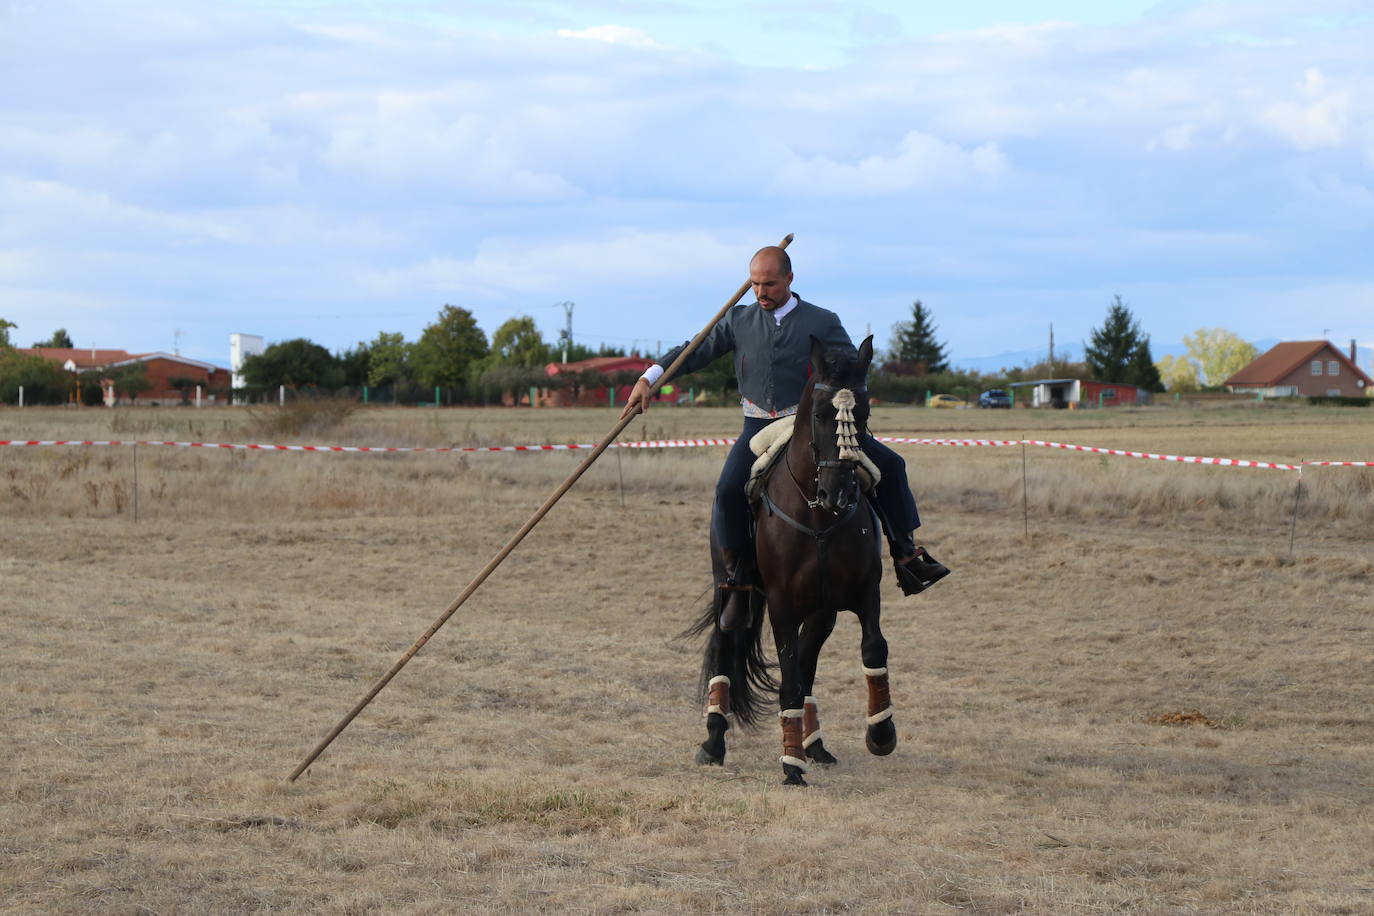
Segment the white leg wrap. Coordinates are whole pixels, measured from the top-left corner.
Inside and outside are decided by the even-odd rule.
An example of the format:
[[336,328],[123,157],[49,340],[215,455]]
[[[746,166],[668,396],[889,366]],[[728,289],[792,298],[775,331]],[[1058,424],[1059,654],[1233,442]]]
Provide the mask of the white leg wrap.
[[889,707],[871,716],[867,716],[867,724],[871,726],[878,724],[892,717],[893,713],[893,707]]
[[718,675],[711,678],[708,683],[708,689],[718,683],[723,683],[728,686],[732,683],[729,677],[724,675]]
[[723,711],[721,707],[713,704],[706,708],[705,714],[708,715],[713,713],[728,716],[733,713]]
[[808,768],[806,761],[788,755],[784,755],[779,758],[781,763],[799,768],[802,772],[806,772]]
[[809,695],[805,697],[804,702],[806,704],[818,707],[818,702],[814,696]]
[[796,708],[792,709],[785,709],[780,712],[780,718],[802,718],[804,715],[804,709],[800,708]]
[[868,677],[875,677],[887,674],[888,670],[887,667],[872,668],[864,667],[862,672]]
[[808,749],[815,742],[822,740],[823,736],[823,730],[817,729],[815,732],[803,739],[802,745],[804,749]]

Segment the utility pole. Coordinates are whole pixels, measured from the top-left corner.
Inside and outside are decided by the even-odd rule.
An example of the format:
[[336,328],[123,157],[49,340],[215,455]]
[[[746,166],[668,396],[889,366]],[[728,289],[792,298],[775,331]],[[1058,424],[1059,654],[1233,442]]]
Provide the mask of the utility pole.
[[1055,375],[1054,363],[1054,335],[1052,322],[1050,323],[1049,330],[1049,354],[1048,358],[1050,375]]
[[177,328],[174,332],[174,355],[180,355],[179,346],[179,342],[183,332],[181,329]]
[[570,301],[566,301],[556,304],[565,310],[566,327],[560,331],[560,338],[562,342],[562,362],[566,364],[568,360],[568,352],[572,337],[572,317],[575,303]]

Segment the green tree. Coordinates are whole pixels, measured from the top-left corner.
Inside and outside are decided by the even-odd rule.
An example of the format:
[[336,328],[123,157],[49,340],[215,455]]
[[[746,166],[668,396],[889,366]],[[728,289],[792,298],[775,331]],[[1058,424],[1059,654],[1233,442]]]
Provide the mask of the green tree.
[[0,348],[11,348],[12,344],[9,337],[9,333],[10,329],[17,328],[17,325],[4,319],[0,318]]
[[888,362],[884,366],[885,370],[895,374],[919,375],[938,374],[948,371],[946,345],[937,341],[935,335],[937,328],[933,322],[931,313],[919,299],[912,304],[912,320],[894,324]]
[[88,369],[79,374],[77,382],[80,402],[86,406],[99,406],[103,404],[105,391],[103,383],[106,373],[98,369]]
[[240,371],[250,388],[269,389],[283,385],[293,388],[317,388],[331,390],[341,387],[343,383],[343,371],[338,359],[321,346],[303,338],[269,344],[263,353],[247,357]]
[[369,346],[369,358],[368,385],[379,386],[389,384],[399,386],[409,381],[412,375],[411,357],[413,345],[406,342],[402,333],[394,333],[382,332]]
[[526,316],[518,316],[507,320],[496,329],[491,338],[491,360],[496,364],[526,368],[542,366],[550,361],[549,349],[539,332],[533,318]]
[[1110,307],[1103,325],[1091,331],[1090,342],[1085,347],[1084,360],[1092,377],[1097,380],[1137,385],[1153,391],[1162,390],[1159,374],[1150,353],[1149,336],[1142,333],[1140,326],[1121,296],[1116,294]]
[[1183,341],[1187,349],[1187,357],[1194,365],[1204,384],[1209,387],[1220,387],[1225,380],[1257,358],[1259,354],[1256,348],[1232,332],[1221,328],[1200,328],[1190,335],[1185,335]]
[[[627,355],[624,348],[602,343],[595,348],[574,341],[569,345],[567,362],[571,363],[597,357],[618,356],[623,356]],[[557,355],[561,356],[561,352]]]
[[359,342],[356,346],[344,351],[336,357],[342,370],[344,387],[357,389],[368,385],[368,380],[370,368],[370,350],[368,344]]
[[33,344],[33,348],[67,348],[69,349],[74,347],[72,340],[65,328],[59,328],[52,334],[51,338],[45,341],[40,341]]
[[417,380],[426,387],[462,388],[466,384],[471,366],[488,354],[487,339],[469,310],[445,304],[435,322],[426,326],[414,348],[412,360]]
[[0,401],[12,404],[17,404],[19,387],[23,387],[25,404],[61,404],[66,401],[74,380],[59,364],[35,355],[23,354],[9,346],[0,347]]
[[131,403],[135,401],[138,395],[150,389],[153,385],[147,378],[146,373],[147,367],[146,363],[136,362],[118,368],[108,373],[114,383],[116,394],[128,397]]
[[1126,382],[1152,392],[1158,392],[1164,390],[1160,375],[1152,357],[1148,334],[1132,355],[1130,362],[1127,368]]
[[200,383],[197,379],[190,377],[178,376],[168,378],[168,385],[179,392],[182,406],[189,406],[191,394]]

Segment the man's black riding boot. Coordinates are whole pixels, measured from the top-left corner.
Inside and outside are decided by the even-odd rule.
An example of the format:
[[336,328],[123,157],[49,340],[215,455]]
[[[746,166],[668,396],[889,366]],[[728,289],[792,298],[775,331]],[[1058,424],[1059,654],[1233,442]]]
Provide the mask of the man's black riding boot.
[[721,610],[718,619],[718,625],[721,631],[729,632],[748,622],[751,596],[754,587],[752,583],[752,564],[743,556],[743,552],[722,548],[721,555],[727,577],[726,581],[718,585]]
[[909,534],[897,536],[890,543],[897,580],[904,594],[908,596],[918,594],[949,574],[950,570],[930,555],[925,548],[916,546],[913,537]]

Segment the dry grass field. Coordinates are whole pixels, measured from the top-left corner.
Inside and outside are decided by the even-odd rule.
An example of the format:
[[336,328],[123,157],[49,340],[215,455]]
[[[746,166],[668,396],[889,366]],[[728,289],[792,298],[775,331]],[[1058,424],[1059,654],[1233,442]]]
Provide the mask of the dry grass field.
[[[812,771],[810,789],[782,789],[777,728],[732,733],[725,768],[697,768],[690,760],[704,732],[696,690],[700,645],[676,636],[697,612],[708,583],[704,530],[721,448],[609,453],[298,783],[284,781],[291,769],[442,610],[581,458],[578,453],[362,455],[140,447],[0,447],[0,910],[15,913],[882,912],[1374,913],[1374,667],[1374,468],[1307,471],[1289,558],[1295,474],[1212,468],[1028,449],[1024,521],[1021,448],[902,447],[925,519],[924,537],[956,574],[924,595],[904,600],[889,577],[883,588],[900,746],[886,759],[865,752],[857,623],[844,616],[823,656],[816,688],[836,769]],[[609,410],[142,410],[0,410],[0,439],[99,438],[382,445],[444,445],[595,441],[614,423]],[[1374,458],[1374,410],[1238,406],[1093,412],[876,410],[879,434],[1022,437],[1198,455],[1267,459]],[[735,411],[657,408],[626,431],[630,438],[734,434]]]

